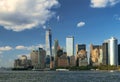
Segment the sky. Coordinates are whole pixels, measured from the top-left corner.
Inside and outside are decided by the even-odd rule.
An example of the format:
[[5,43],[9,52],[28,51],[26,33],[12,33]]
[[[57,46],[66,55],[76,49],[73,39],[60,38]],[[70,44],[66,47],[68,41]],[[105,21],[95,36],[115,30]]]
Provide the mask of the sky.
[[30,52],[34,49],[38,49],[36,48],[41,47],[45,48],[45,29],[50,28],[51,28],[52,32],[52,42],[53,44],[55,39],[58,39],[60,46],[65,48],[66,44],[66,37],[69,36],[74,36],[74,40],[75,40],[74,44],[86,44],[89,50],[89,46],[91,43],[95,45],[100,45],[106,40],[110,38],[113,36],[117,38],[119,44],[120,36],[120,31],[119,33],[120,27],[120,0],[0,0],[0,66],[3,67],[9,67],[13,66],[14,59],[18,59],[21,55],[25,55],[29,57]]

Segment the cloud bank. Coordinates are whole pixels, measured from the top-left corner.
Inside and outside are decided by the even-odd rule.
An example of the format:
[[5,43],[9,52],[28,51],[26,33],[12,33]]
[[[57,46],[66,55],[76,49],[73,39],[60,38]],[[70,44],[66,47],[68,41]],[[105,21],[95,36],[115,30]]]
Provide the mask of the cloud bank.
[[90,6],[94,8],[103,8],[109,6],[113,6],[120,2],[120,0],[91,0],[91,5]]
[[34,28],[39,25],[43,26],[55,13],[52,11],[50,10],[53,8],[58,6],[59,4],[57,0],[0,0],[0,25],[4,27],[5,29],[9,30],[18,31],[22,31],[26,29],[30,29]]

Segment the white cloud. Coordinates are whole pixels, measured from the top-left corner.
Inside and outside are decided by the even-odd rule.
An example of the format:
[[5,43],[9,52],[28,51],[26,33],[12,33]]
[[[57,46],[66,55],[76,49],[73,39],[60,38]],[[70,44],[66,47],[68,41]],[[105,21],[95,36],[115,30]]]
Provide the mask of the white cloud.
[[14,49],[12,47],[8,46],[3,46],[5,47],[0,47],[0,52],[4,51],[8,51]]
[[40,47],[41,48],[45,48],[45,45],[41,44],[37,44],[37,45],[26,46],[20,45],[16,46],[15,49],[20,50],[29,50],[38,49]]
[[85,26],[85,22],[82,21],[78,23],[77,26],[77,27],[81,27]]
[[21,31],[26,29],[30,29],[34,28],[39,25],[42,26],[55,14],[52,10],[51,12],[51,8],[55,7],[59,5],[58,0],[0,0],[0,24],[2,27],[3,25],[5,29],[16,31]]
[[26,49],[26,47],[22,45],[19,45],[18,47],[17,45],[15,49],[19,50]]
[[120,0],[91,0],[91,7],[96,8],[103,8],[109,6],[113,6],[120,2]]

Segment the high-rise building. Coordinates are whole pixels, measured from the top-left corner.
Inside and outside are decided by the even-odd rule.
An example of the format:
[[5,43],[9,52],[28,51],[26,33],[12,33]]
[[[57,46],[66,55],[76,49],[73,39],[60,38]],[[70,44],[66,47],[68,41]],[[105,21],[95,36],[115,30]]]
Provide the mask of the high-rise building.
[[112,37],[113,38],[109,39],[108,44],[108,51],[109,57],[108,55],[109,58],[109,62],[108,60],[109,65],[118,65],[118,42],[116,38]]
[[[46,30],[46,55],[49,55],[50,58],[50,62],[47,62],[47,66],[52,66],[50,65],[54,61],[52,59],[53,56],[52,56],[52,34],[51,34],[51,29],[48,29]],[[47,56],[48,57],[48,56]],[[53,67],[53,66],[52,67]],[[50,68],[50,67],[49,67]]]
[[34,50],[30,53],[30,57],[32,64],[32,65],[35,69],[38,63],[38,50]]
[[102,45],[103,55],[103,63],[101,64],[105,65],[108,65],[108,42],[104,42]]
[[76,47],[76,53],[77,55],[80,50],[85,50],[86,52],[86,45],[84,44],[77,44]]
[[77,44],[76,47],[76,66],[87,66],[88,64],[87,56],[86,45],[84,44]]
[[118,65],[120,65],[120,43],[118,46]]
[[72,35],[71,37],[67,37],[66,40],[66,44],[67,56],[73,56],[74,54],[74,37]]
[[99,57],[101,57],[100,50],[103,48],[99,45],[92,45],[91,43],[90,48],[90,64],[94,66],[97,66],[101,64],[101,62],[99,62],[101,58]]
[[52,56],[52,38],[51,29],[47,29],[46,32],[46,55],[48,55]]
[[57,53],[59,45],[58,40],[54,40],[54,60],[55,68],[57,65]]
[[54,40],[54,58],[57,54],[57,52],[59,45],[58,40]]
[[45,63],[46,51],[41,48],[39,48],[38,53],[38,68],[43,69],[45,68]]

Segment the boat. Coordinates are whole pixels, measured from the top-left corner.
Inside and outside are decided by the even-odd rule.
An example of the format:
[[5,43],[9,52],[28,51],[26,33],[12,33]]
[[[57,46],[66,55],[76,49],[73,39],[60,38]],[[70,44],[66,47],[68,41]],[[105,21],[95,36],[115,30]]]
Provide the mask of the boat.
[[69,71],[69,69],[56,69],[56,71]]

